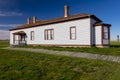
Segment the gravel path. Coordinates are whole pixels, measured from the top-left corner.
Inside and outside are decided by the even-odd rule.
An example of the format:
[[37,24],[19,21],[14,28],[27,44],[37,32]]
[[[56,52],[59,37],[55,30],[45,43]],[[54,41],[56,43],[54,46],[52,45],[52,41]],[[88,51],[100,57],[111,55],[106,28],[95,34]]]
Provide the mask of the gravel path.
[[120,63],[120,57],[118,56],[110,56],[106,55],[92,54],[88,53],[76,52],[60,51],[56,51],[43,49],[38,49],[24,48],[12,48],[8,47],[3,49],[19,50],[23,50],[26,51],[37,52],[49,54],[54,54],[59,55],[72,56],[79,57],[91,59],[96,59],[110,61]]

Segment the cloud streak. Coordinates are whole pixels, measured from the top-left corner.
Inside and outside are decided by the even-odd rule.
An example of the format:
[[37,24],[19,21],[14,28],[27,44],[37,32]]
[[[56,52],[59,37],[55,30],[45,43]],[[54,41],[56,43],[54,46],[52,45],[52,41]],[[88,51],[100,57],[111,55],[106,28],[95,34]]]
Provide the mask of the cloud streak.
[[11,0],[13,1],[9,0],[0,0],[0,7],[5,7],[3,8],[8,7],[10,7],[15,5],[16,4],[16,0]]
[[22,16],[24,14],[22,13],[21,13],[19,9],[18,10],[17,5],[19,1],[15,0],[10,1],[12,0],[0,0],[0,16],[4,16],[2,17],[7,16]]
[[11,11],[12,12],[6,11],[0,11],[0,16],[22,16],[24,14],[20,13]]
[[3,27],[14,27],[22,25],[20,24],[0,24],[0,28]]

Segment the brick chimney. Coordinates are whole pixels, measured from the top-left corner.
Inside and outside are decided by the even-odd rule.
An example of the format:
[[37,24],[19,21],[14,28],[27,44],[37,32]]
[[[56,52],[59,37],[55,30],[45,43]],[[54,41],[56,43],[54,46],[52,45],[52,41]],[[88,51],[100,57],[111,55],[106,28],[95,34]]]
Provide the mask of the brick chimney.
[[27,18],[27,24],[30,24],[30,18]]
[[65,5],[64,8],[64,17],[68,17],[69,15],[69,6]]
[[35,24],[37,20],[36,16],[33,16],[33,23]]

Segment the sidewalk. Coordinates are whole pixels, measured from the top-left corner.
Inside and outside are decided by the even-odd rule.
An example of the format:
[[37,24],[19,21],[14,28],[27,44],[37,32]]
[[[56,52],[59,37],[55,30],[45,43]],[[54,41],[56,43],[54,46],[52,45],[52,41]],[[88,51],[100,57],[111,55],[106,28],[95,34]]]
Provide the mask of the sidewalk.
[[51,54],[62,55],[69,56],[80,57],[84,58],[93,59],[103,60],[115,62],[120,63],[120,57],[118,56],[110,56],[106,55],[92,54],[88,53],[76,52],[60,51],[56,51],[43,49],[39,49],[25,48],[12,48],[8,47],[3,49],[17,50],[22,50],[26,51],[37,52],[42,53]]

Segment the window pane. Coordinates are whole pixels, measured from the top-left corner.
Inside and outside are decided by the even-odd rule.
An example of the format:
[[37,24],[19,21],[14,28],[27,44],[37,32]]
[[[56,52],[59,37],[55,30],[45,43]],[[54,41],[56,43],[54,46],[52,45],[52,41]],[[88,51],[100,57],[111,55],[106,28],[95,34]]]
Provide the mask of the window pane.
[[34,31],[31,31],[31,40],[34,40]]
[[50,30],[50,40],[52,40],[52,30]]
[[72,36],[72,39],[75,39],[75,34],[70,35]]
[[108,28],[106,27],[104,27],[104,32],[108,32]]
[[104,39],[108,39],[108,28],[109,27],[105,26],[103,28]]
[[47,30],[45,30],[44,37],[46,41],[47,39]]
[[104,33],[104,39],[108,39],[108,33]]
[[71,33],[75,33],[75,28],[71,28]]

